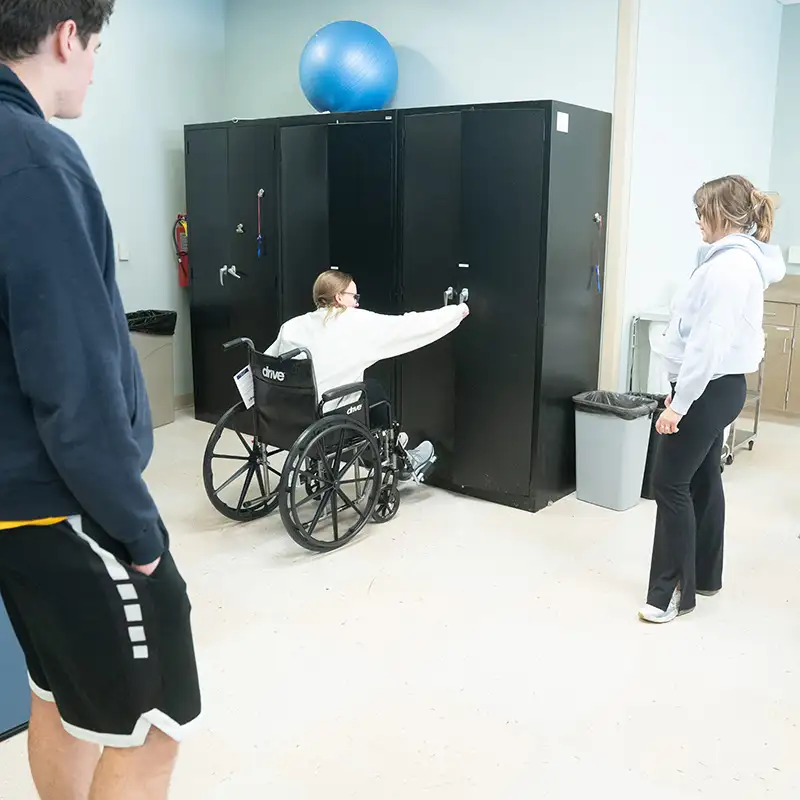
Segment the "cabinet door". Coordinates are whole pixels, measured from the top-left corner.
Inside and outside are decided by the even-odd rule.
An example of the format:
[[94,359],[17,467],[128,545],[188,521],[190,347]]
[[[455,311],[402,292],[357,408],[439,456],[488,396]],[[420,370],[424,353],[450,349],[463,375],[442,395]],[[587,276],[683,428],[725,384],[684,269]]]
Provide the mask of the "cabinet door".
[[190,297],[195,416],[200,419],[214,423],[235,399],[236,389],[221,346],[231,337],[231,311],[228,287],[222,284],[220,270],[229,264],[228,163],[228,130],[223,127],[189,131],[186,136],[186,175],[187,209],[189,221],[191,281]]
[[792,347],[793,329],[788,327],[767,325],[764,328],[766,339],[764,367],[764,376],[762,392],[762,409],[767,410],[782,411],[786,409],[786,397],[788,389],[789,374],[792,355]]
[[[461,114],[457,112],[405,116],[403,121],[401,179],[402,311],[421,311],[442,307],[446,288],[456,286],[460,245],[461,145]],[[404,356],[400,361],[401,399],[401,420],[413,446],[425,438],[435,442],[440,460],[435,476],[446,482],[449,478],[454,444],[454,402],[455,366],[453,344],[458,332],[427,347]]]
[[281,284],[281,322],[313,310],[312,288],[315,277],[332,266],[329,245],[327,125],[317,124],[282,128],[280,132],[280,176]]
[[461,252],[460,287],[469,289],[470,314],[456,340],[456,452],[453,479],[461,487],[527,497],[530,489],[537,348],[543,193],[545,115],[542,110],[490,110],[464,112],[462,135],[462,177]]
[[796,339],[793,337],[792,342],[790,370],[786,410],[794,414],[800,414],[800,349],[797,345]]
[[[327,126],[328,138],[328,209],[331,264],[355,277],[363,308],[377,313],[388,314],[397,312],[394,225],[394,149],[395,129],[393,121],[378,122],[359,122]],[[379,362],[367,371],[367,376],[381,382],[390,398],[394,397],[394,361]]]
[[[279,326],[277,237],[275,228],[277,171],[275,148],[276,128],[272,125],[240,125],[229,128],[228,145],[229,219],[227,233],[230,243],[230,260],[240,277],[226,276],[225,281],[232,309],[231,322],[234,336],[250,337],[259,349],[266,349],[275,338]],[[240,369],[244,355],[243,350],[231,354],[232,374]],[[258,249],[259,220],[262,234],[261,256]],[[259,216],[259,193],[263,188],[264,194],[261,199]]]

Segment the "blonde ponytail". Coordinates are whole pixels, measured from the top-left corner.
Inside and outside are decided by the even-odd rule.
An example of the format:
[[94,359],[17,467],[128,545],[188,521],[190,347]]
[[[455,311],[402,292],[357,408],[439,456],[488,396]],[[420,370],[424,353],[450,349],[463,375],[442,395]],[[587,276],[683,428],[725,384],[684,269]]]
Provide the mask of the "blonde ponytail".
[[760,190],[754,189],[751,194],[752,211],[753,225],[755,229],[753,235],[757,240],[765,243],[769,242],[774,227],[775,205],[773,198]]

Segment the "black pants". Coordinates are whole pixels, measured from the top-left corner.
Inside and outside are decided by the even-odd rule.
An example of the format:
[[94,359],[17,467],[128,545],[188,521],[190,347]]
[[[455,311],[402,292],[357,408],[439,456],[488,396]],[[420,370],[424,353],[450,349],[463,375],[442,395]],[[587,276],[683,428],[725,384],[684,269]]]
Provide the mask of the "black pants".
[[367,393],[367,399],[370,407],[369,414],[369,420],[371,429],[389,429],[392,423],[391,416],[391,411],[388,394],[381,383],[371,378],[367,378],[365,382]]
[[682,611],[695,607],[695,590],[713,591],[721,588],[722,581],[725,505],[720,466],[725,427],[735,420],[743,408],[746,394],[746,383],[743,375],[727,375],[711,382],[678,425],[678,433],[661,436],[655,467],[654,486],[657,514],[647,603],[665,611],[676,586],[680,582]]

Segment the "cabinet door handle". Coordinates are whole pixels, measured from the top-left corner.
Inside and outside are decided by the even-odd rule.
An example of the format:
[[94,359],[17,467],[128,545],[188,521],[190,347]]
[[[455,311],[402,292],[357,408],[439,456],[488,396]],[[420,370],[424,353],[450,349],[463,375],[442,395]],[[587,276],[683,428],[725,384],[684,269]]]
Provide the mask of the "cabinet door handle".
[[785,338],[783,341],[783,353],[786,354],[787,352],[787,343],[789,340]]
[[444,295],[444,305],[447,306],[452,299],[453,301],[454,295],[454,288],[451,286],[445,290]]

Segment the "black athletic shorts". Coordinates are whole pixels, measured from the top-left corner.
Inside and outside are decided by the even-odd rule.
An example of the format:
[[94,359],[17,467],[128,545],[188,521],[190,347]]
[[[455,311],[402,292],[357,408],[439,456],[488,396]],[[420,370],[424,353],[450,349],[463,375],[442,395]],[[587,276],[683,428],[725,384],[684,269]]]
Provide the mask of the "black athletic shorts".
[[136,747],[143,744],[152,726],[180,742],[188,725],[200,716],[200,694],[190,622],[191,608],[185,583],[168,551],[154,573],[149,578],[126,565],[124,548],[86,517],[75,517],[64,523],[46,527],[30,527],[0,531],[0,590],[10,619],[25,654],[33,693],[56,704],[66,730],[77,738],[109,747]]

